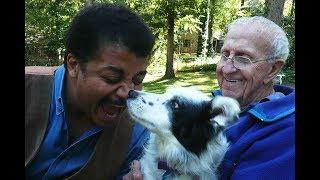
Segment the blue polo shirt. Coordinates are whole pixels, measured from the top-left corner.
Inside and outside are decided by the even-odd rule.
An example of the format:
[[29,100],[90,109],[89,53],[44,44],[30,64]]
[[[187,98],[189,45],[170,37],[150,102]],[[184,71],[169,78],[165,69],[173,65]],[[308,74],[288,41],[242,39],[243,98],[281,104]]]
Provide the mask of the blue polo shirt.
[[[245,180],[253,180],[284,179],[288,180],[295,179],[295,92],[293,88],[279,85],[274,86],[275,93],[262,100],[259,102],[251,104],[248,108],[241,112],[239,118],[236,123],[230,126],[225,132],[230,144],[230,146],[219,168],[220,179]],[[218,90],[213,92],[213,95],[221,95],[221,92]]]
[[[52,98],[50,106],[50,112],[48,126],[42,143],[34,159],[29,163],[25,169],[25,175],[26,179],[63,179],[77,172],[89,159],[93,151],[99,136],[104,128],[97,126],[89,130],[75,140],[71,140],[68,133],[68,124],[65,118],[64,89],[65,70],[64,66],[60,66],[55,72],[54,76],[52,92]],[[128,152],[122,167],[119,173],[119,176],[128,172],[130,162],[135,159],[139,159],[141,156],[142,148],[149,136],[148,131],[140,125],[136,124],[134,125]]]

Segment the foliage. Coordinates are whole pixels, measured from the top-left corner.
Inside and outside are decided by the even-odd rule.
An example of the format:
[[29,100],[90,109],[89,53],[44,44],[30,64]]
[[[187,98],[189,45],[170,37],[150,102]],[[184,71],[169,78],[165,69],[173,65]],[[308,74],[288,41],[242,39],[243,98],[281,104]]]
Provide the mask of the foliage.
[[177,20],[175,23],[175,30],[174,28],[175,36],[175,44],[178,45],[182,46],[182,37],[187,34],[194,34],[202,31],[200,26],[201,26],[202,23],[201,23],[199,18],[197,18],[193,15],[187,15],[183,17],[178,19]]
[[[167,67],[165,76],[169,78],[174,77],[174,73],[172,68],[174,51],[179,42],[180,37],[186,32],[193,32],[198,29],[197,25],[199,24],[197,18],[193,18],[198,14],[196,14],[199,0],[177,0],[173,1],[169,0],[152,0],[148,1],[140,0],[130,1],[128,0],[127,3],[128,6],[138,12],[151,28],[156,36],[156,40],[155,51],[158,55],[162,54],[166,55]],[[169,32],[168,22],[175,22],[169,24],[174,25],[173,30]],[[151,61],[154,63],[155,58]],[[164,59],[157,59],[157,61],[162,60]],[[175,33],[175,37],[171,35]]]
[[295,82],[295,19],[294,12],[293,14],[286,16],[283,17],[282,22],[282,26],[284,29],[288,38],[290,47],[289,55],[287,61],[286,59],[286,64],[282,72],[285,76],[283,78],[283,84],[294,86]]
[[285,16],[282,20],[282,26],[284,29],[289,40],[290,48],[290,50],[288,58],[286,62],[286,64],[285,68],[288,69],[294,70],[295,68],[295,17],[293,16]]
[[[71,20],[79,9],[86,5],[87,0],[64,1],[60,0],[26,0],[25,11],[25,39],[26,65],[56,65],[61,63],[58,56],[58,49],[62,52],[64,47],[63,42],[66,31]],[[96,3],[105,2],[109,2],[126,5],[139,14],[147,23],[151,28],[156,37],[156,42],[153,54],[151,58],[151,65],[147,68],[157,71],[163,70],[166,59],[167,34],[166,13],[169,8],[173,8],[175,13],[175,38],[174,40],[176,47],[181,43],[181,39],[185,33],[199,33],[200,39],[198,47],[201,51],[202,42],[201,37],[204,27],[206,19],[206,10],[207,0],[135,0],[93,0],[91,1]],[[222,32],[222,34],[226,32],[226,25],[240,16],[248,16],[259,15],[266,16],[264,1],[258,0],[245,0],[245,6],[240,7],[240,0],[210,0],[210,11],[211,27],[212,33]],[[295,16],[291,13],[283,18],[282,25],[288,36],[290,43],[290,54],[287,62],[286,69],[294,69],[295,65],[294,61],[295,57],[295,38],[294,34],[295,28]],[[194,58],[189,55],[180,55],[175,50],[175,58],[187,61],[190,61]]]
[[[213,40],[212,38],[213,34],[225,34],[226,32],[226,25],[240,16],[244,16],[246,12],[240,9],[239,10],[240,1],[238,0],[211,0],[210,11],[209,31],[209,35],[208,50],[207,55],[210,56],[214,55],[214,49],[212,48],[213,44]],[[206,5],[207,0],[203,0],[199,11],[203,14],[199,17],[202,24],[201,28],[203,32],[205,28],[206,15],[205,17]],[[199,56],[203,48],[203,40],[202,36],[199,36],[198,41],[197,53]],[[221,37],[215,37],[219,39]]]
[[203,65],[187,66],[185,66],[178,70],[178,72],[191,72],[204,71],[208,71],[215,72],[216,70],[216,64],[205,64]]
[[230,23],[239,17],[242,16],[246,15],[245,11],[239,9],[240,5],[240,1],[236,0],[219,0],[215,1],[215,7],[213,10],[213,22],[214,22],[213,26],[213,30],[216,31],[221,31],[224,33],[226,33],[226,25]]
[[190,62],[195,60],[196,58],[196,54],[183,53],[181,54],[176,54],[176,59],[178,59],[183,62]]
[[66,31],[71,19],[80,8],[84,5],[84,1],[73,1],[51,0],[46,1],[42,0],[26,0],[25,12],[26,12],[25,20],[26,36],[25,44],[26,54],[26,65],[31,65],[34,63],[39,63],[42,65],[56,65],[59,63],[58,58],[58,49],[63,50],[63,42]]
[[267,8],[264,2],[265,1],[255,0],[250,0],[247,2],[247,6],[246,4],[242,9],[244,13],[243,16],[262,16],[266,17],[267,13]]
[[283,69],[282,72],[285,75],[282,79],[282,84],[284,85],[293,86],[294,88],[295,84],[295,70],[293,69],[285,68],[287,69]]

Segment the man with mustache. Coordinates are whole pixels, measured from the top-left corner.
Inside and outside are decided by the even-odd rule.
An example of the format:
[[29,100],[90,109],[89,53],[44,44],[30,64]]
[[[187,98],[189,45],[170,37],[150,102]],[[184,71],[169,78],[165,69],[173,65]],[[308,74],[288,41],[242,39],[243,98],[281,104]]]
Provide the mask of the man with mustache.
[[147,130],[136,124],[132,124],[128,119],[125,108],[125,101],[131,89],[142,90],[142,82],[146,74],[146,70],[154,43],[154,37],[151,31],[139,16],[126,8],[110,4],[95,4],[81,9],[73,20],[68,30],[65,43],[66,51],[64,58],[64,64],[58,67],[26,67],[25,86],[25,175],[26,179],[109,179],[119,177],[128,172],[129,163],[140,156],[142,146],[148,136]]

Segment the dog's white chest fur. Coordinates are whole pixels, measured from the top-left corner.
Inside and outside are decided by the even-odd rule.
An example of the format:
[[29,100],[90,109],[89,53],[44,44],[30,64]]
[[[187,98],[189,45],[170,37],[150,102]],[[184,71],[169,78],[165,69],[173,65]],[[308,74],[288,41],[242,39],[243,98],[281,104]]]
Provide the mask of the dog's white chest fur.
[[[172,179],[179,179],[183,180],[188,179],[195,179],[194,177],[198,177],[196,179],[207,180],[212,180],[217,179],[216,174],[216,170],[220,163],[229,145],[225,136],[221,133],[219,136],[218,141],[213,140],[209,143],[206,151],[202,153],[199,157],[189,152],[177,142],[168,139],[164,140],[155,134],[151,133],[149,141],[145,149],[145,153],[143,157],[140,161],[142,165],[142,170],[145,179],[162,179],[163,175],[165,172],[164,170],[158,169],[158,164],[159,160],[165,161],[172,170],[173,168],[175,173],[171,175]],[[168,142],[161,142],[166,141]]]
[[223,131],[227,124],[235,120],[240,112],[239,104],[234,99],[219,96],[212,99],[208,97],[199,91],[191,88],[176,88],[167,91],[165,94],[155,94],[138,91],[130,91],[128,101],[127,99],[128,111],[133,120],[146,127],[151,132],[149,140],[145,148],[144,154],[141,160],[142,172],[145,180],[162,179],[165,171],[157,168],[159,160],[165,161],[170,168],[172,173],[168,175],[168,179],[211,179],[217,179],[217,169],[229,145]]

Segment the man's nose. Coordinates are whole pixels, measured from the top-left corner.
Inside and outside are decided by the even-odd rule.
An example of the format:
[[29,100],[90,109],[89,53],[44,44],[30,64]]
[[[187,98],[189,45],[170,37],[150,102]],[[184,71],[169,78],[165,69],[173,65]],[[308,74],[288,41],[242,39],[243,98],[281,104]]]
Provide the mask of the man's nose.
[[232,73],[237,71],[237,69],[234,65],[233,61],[230,59],[228,59],[225,64],[222,68],[223,73]]
[[131,82],[123,82],[119,88],[118,88],[116,92],[118,97],[120,97],[122,99],[127,99],[128,97],[129,91],[134,89],[134,84]]

